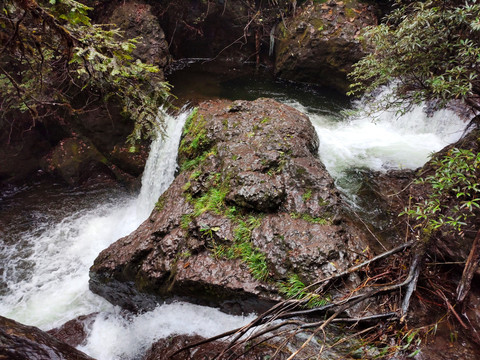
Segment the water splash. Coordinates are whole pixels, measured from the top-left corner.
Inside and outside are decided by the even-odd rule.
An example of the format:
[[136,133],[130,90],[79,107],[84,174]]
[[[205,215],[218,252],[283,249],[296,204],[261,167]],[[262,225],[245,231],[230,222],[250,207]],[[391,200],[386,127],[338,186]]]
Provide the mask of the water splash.
[[[361,168],[384,172],[393,169],[415,169],[424,165],[432,153],[440,150],[447,145],[458,140],[463,134],[466,124],[461,118],[452,111],[447,109],[435,112],[432,116],[428,116],[421,105],[413,107],[410,111],[402,115],[398,115],[395,110],[378,112],[368,115],[354,116],[344,119],[339,116],[326,116],[310,112],[298,102],[288,102],[288,104],[307,114],[310,118],[317,132],[320,141],[319,156],[331,175],[337,179],[343,176],[348,169]],[[364,103],[357,106],[365,106]]]
[[119,312],[104,313],[97,317],[91,329],[87,342],[78,349],[99,360],[122,359],[134,359],[145,352],[156,340],[175,334],[182,334],[191,335],[198,334],[206,337],[210,337],[244,325],[253,320],[255,316],[235,316],[229,315],[212,308],[180,302],[158,306],[152,311],[127,319],[121,316]]
[[21,242],[3,246],[1,250],[8,262],[8,266],[4,269],[2,277],[6,290],[0,298],[0,314],[24,323],[47,329],[57,326],[74,317],[96,311],[111,309],[111,305],[101,298],[91,293],[88,288],[88,271],[99,252],[118,239],[132,232],[147,218],[158,198],[166,189],[173,180],[176,169],[176,156],[182,130],[187,114],[183,113],[176,117],[166,115],[166,139],[157,138],[153,143],[151,154],[147,161],[140,195],[135,198],[122,194],[103,201],[96,206],[69,214],[59,223],[52,223],[48,218],[37,224],[37,230],[22,234]]

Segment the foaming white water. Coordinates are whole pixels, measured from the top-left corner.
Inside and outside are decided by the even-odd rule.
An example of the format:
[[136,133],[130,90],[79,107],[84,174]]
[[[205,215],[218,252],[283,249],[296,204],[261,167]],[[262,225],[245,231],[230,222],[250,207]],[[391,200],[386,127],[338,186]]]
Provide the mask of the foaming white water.
[[223,313],[216,309],[185,303],[180,302],[159,306],[153,311],[126,319],[118,313],[103,313],[97,317],[92,327],[86,343],[78,348],[91,356],[99,360],[124,359],[133,359],[145,352],[153,342],[161,338],[165,338],[173,334],[201,335],[205,337],[210,337],[244,325],[253,319],[253,316],[234,316]]
[[181,137],[183,126],[188,115],[188,112],[183,112],[177,117],[175,122],[169,121],[167,128],[168,137],[163,141],[156,141],[152,143],[149,155],[142,178],[142,184],[141,191],[136,202],[138,217],[143,220],[149,215],[152,210],[154,205],[158,198],[168,187],[174,179],[177,162],[177,156],[179,141]]
[[[59,223],[51,225],[39,224],[44,230],[40,232],[36,231],[23,236],[21,250],[16,243],[10,247],[4,246],[2,250],[11,253],[7,258],[11,261],[8,273],[4,273],[3,278],[7,288],[6,295],[0,298],[0,314],[30,325],[34,325],[46,329],[57,326],[68,320],[80,315],[113,308],[106,301],[90,292],[88,288],[88,271],[99,252],[121,237],[135,230],[150,213],[157,199],[173,180],[176,169],[176,154],[182,130],[187,114],[183,114],[177,117],[166,116],[167,125],[166,130],[167,136],[164,141],[159,137],[152,145],[153,151],[147,162],[145,178],[150,180],[144,182],[141,195],[135,198],[125,196],[113,198],[96,206],[92,209],[79,211],[69,215]],[[32,268],[27,271],[16,271],[15,267],[26,265]],[[23,276],[15,275],[23,272]],[[27,256],[20,256],[26,252]]]
[[[46,330],[60,325],[80,315],[98,313],[89,331],[87,341],[79,349],[100,360],[123,359],[136,359],[156,340],[174,334],[197,334],[207,337],[241,326],[253,319],[252,317],[233,316],[223,313],[216,309],[184,303],[162,304],[152,311],[136,316],[129,314],[110,304],[102,298],[91,293],[88,288],[88,271],[99,252],[121,237],[135,230],[150,213],[159,196],[166,190],[174,178],[178,145],[187,113],[176,118],[167,117],[166,133],[168,137],[164,141],[159,138],[152,145],[142,181],[142,189],[138,197],[114,196],[93,208],[74,212],[55,224],[39,223],[37,229],[23,235],[21,241],[11,246],[2,243],[0,250],[7,253],[8,265],[3,268],[2,280],[7,284],[6,295],[0,297],[0,314],[24,323],[37,326]],[[25,270],[26,263],[32,268]]]
[[458,140],[466,127],[466,123],[450,110],[443,110],[435,112],[431,117],[427,116],[422,106],[416,106],[410,111],[402,115],[397,115],[395,111],[389,111],[377,112],[369,116],[351,117],[345,120],[338,118],[330,118],[308,112],[301,104],[292,102],[288,104],[306,113],[310,118],[317,132],[320,141],[319,156],[329,172],[335,178],[341,177],[348,168],[365,168],[378,171],[386,171],[392,169],[414,169],[423,165],[431,153],[440,150],[447,145]]

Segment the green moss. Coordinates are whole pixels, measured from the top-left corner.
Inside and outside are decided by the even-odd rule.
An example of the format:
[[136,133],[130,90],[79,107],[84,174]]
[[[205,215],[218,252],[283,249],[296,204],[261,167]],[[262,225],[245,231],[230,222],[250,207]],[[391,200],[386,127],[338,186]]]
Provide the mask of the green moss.
[[194,180],[198,178],[202,173],[200,170],[197,170],[195,171],[191,174],[189,178],[190,180]]
[[182,258],[188,258],[192,256],[192,253],[188,250],[185,251],[180,253],[179,256]]
[[319,17],[320,18],[315,18],[310,20],[310,22],[317,31],[323,31],[325,27],[325,25],[322,19]]
[[183,132],[184,135],[179,147],[179,161],[182,172],[193,168],[206,158],[211,150],[212,142],[207,136],[206,124],[206,120],[203,115],[199,115],[197,109],[195,109],[186,121]]
[[302,198],[304,202],[308,202],[311,199],[312,195],[312,190],[310,189],[306,191],[302,196]]
[[158,211],[162,211],[164,209],[166,202],[166,197],[164,193],[162,196],[161,195],[155,205],[155,209]]
[[182,214],[180,225],[182,229],[186,230],[188,229],[190,224],[192,220],[193,215],[191,214],[184,214],[183,216]]
[[193,121],[196,119],[198,112],[198,108],[194,108],[191,113],[187,118],[183,129],[183,136],[187,135],[190,132]]
[[353,9],[353,8],[346,6],[344,10],[345,14],[345,16],[349,19],[356,18],[357,16],[356,12]]
[[182,189],[184,192],[189,190],[191,187],[191,182],[187,182],[182,188]]
[[286,281],[277,283],[280,292],[289,298],[294,298],[308,301],[305,306],[311,308],[320,307],[325,305],[332,300],[329,295],[324,296],[314,293],[310,292],[304,283],[302,282],[297,274],[291,274]]
[[212,252],[212,256],[218,259],[241,259],[248,267],[254,278],[259,280],[266,281],[269,274],[266,256],[259,249],[254,247],[251,241],[252,231],[261,224],[261,218],[253,216],[249,216],[248,218],[240,218],[237,213],[235,208],[229,208],[227,210],[229,218],[237,224],[234,230],[234,240],[232,245],[213,243]]
[[313,224],[326,225],[330,225],[331,221],[329,217],[322,218],[320,217],[312,217],[311,215],[304,213],[291,213],[290,216],[294,219],[301,219],[308,222]]
[[318,200],[318,205],[321,206],[328,206],[329,204],[329,202],[321,197],[319,195]]
[[181,162],[180,169],[182,171],[188,171],[193,169],[200,165],[202,163],[209,157],[217,154],[217,150],[216,147],[210,149],[205,151],[198,156],[194,158],[190,159],[185,159]]
[[281,34],[281,38],[286,39],[288,36],[288,32],[286,28],[282,22],[279,26],[279,31]]

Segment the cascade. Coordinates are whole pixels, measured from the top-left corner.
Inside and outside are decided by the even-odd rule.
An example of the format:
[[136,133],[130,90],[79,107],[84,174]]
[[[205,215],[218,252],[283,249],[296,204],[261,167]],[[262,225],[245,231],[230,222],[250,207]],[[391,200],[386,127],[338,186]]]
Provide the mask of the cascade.
[[[360,110],[355,114],[345,118],[338,116],[327,116],[312,111],[297,101],[287,100],[286,103],[307,114],[315,127],[319,138],[319,156],[331,175],[337,179],[345,175],[347,169],[358,168],[384,172],[395,169],[415,169],[424,165],[428,160],[431,154],[458,140],[464,132],[466,125],[465,120],[459,117],[454,111],[447,109],[437,111],[431,115],[426,114],[423,104],[413,106],[410,110],[404,113],[398,113],[398,109],[377,111],[368,108],[368,104],[360,102],[355,105],[355,110]],[[390,90],[388,88],[379,94],[379,98],[387,95]]]
[[270,57],[273,56],[275,43],[275,35],[276,25],[274,25],[271,30],[269,36],[269,55]]
[[[98,312],[86,342],[80,346],[81,350],[98,359],[134,359],[147,349],[154,340],[174,334],[195,334],[211,336],[239,326],[251,320],[252,316],[242,317],[227,315],[215,309],[184,303],[162,304],[150,312],[126,317],[125,313],[102,298],[91,293],[88,288],[88,270],[99,252],[121,237],[135,230],[148,216],[158,198],[174,179],[178,146],[187,114],[183,113],[176,117],[167,116],[166,140],[158,139],[153,142],[142,180],[142,189],[136,198],[126,194],[111,194],[72,212],[66,205],[60,221],[43,216],[36,220],[36,229],[22,233],[20,241],[0,242],[0,261],[7,264],[0,274],[0,315],[47,330],[78,316]],[[320,142],[319,156],[334,178],[341,179],[349,168],[364,168],[380,171],[406,168],[413,169],[423,165],[431,153],[458,139],[462,134],[466,124],[451,110],[443,110],[428,118],[420,105],[400,117],[394,112],[384,112],[371,116],[342,117],[338,114],[318,111],[286,96],[282,89],[273,91],[269,95],[295,107],[309,116],[318,134]]]
[[[80,349],[95,358],[108,360],[117,358],[134,359],[156,339],[178,333],[211,336],[242,325],[250,319],[246,317],[226,315],[215,309],[184,303],[160,305],[152,311],[137,316],[131,315],[126,320],[125,313],[102,298],[90,292],[88,288],[88,271],[98,253],[118,239],[132,232],[147,218],[159,196],[168,188],[175,176],[177,151],[184,123],[188,114],[184,112],[176,117],[166,115],[166,139],[157,138],[152,144],[142,180],[142,189],[136,198],[124,195],[111,197],[89,209],[83,209],[67,215],[58,223],[52,223],[47,219],[37,226],[37,230],[23,234],[22,242],[9,246],[3,245],[0,249],[9,265],[2,275],[7,290],[0,294],[0,315],[46,330],[56,327],[75,317],[100,311],[93,325],[87,341]],[[183,321],[187,313],[189,323]]]

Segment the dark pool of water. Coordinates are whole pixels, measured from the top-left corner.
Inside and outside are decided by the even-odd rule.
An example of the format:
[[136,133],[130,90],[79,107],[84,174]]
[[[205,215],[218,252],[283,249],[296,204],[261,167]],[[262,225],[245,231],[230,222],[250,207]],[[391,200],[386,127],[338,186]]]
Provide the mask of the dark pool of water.
[[294,83],[273,78],[271,70],[263,68],[257,69],[250,65],[245,65],[241,67],[229,67],[225,65],[202,61],[192,62],[185,61],[183,68],[167,76],[167,80],[174,86],[173,94],[177,96],[180,103],[191,102],[196,103],[200,101],[219,98],[234,100],[254,100],[261,97],[267,97],[282,101],[296,101],[303,105],[308,112],[330,116],[338,116],[343,110],[351,108],[351,100],[347,96],[330,89],[316,87],[311,85]]

